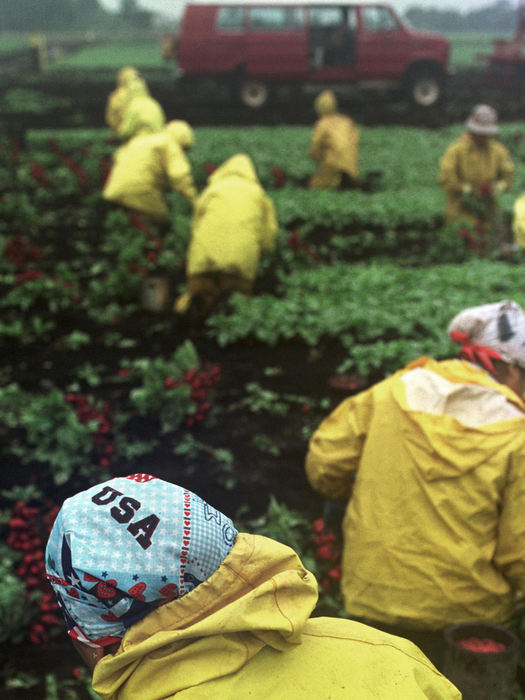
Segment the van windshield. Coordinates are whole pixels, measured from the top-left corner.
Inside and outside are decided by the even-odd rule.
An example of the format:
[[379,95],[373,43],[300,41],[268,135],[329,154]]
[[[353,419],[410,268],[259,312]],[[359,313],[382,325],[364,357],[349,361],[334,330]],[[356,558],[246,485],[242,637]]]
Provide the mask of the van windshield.
[[365,31],[374,32],[392,32],[399,31],[401,28],[399,21],[391,12],[387,7],[375,6],[365,7],[367,6],[361,8],[362,27]]

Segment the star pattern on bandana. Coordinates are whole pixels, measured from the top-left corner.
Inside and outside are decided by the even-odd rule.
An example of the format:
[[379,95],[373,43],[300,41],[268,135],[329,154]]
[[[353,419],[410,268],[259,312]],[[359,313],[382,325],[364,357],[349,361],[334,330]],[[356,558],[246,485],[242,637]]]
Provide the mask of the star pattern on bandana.
[[[65,502],[54,526],[46,555],[48,573],[65,580],[67,575],[72,592],[64,590],[64,609],[83,633],[93,641],[105,638],[123,636],[126,629],[140,620],[153,609],[190,591],[217,569],[233,545],[236,533],[232,521],[186,489],[141,474],[129,479],[118,477],[90,488]],[[231,535],[225,537],[225,527]],[[58,582],[55,591],[61,593]]]

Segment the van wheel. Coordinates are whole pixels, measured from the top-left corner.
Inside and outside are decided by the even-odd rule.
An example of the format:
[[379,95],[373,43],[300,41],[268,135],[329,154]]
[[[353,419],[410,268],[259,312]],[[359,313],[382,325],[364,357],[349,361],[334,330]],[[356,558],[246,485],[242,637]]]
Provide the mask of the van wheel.
[[408,87],[408,93],[411,100],[416,106],[423,107],[430,107],[436,105],[442,97],[443,93],[443,86],[441,77],[436,72],[426,72],[420,71],[409,78]]
[[268,102],[269,96],[269,90],[267,85],[261,81],[249,80],[245,80],[240,84],[239,96],[242,104],[253,109],[259,108],[263,106]]

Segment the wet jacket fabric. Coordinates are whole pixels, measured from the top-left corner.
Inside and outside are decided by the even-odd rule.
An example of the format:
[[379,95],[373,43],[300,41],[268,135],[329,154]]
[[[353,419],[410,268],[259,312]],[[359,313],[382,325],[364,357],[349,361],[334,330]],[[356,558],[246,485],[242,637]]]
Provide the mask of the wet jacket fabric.
[[126,86],[117,87],[109,96],[106,107],[105,120],[112,131],[116,134],[118,133],[118,128],[122,120],[122,117],[130,97],[128,90]]
[[131,96],[128,85],[138,78],[138,74],[136,70],[130,67],[119,70],[117,77],[117,88],[110,93],[107,101],[105,115],[105,120],[112,131],[116,134],[126,106]]
[[316,122],[312,135],[310,153],[311,157],[320,163],[318,168],[312,177],[309,184],[310,188],[334,188],[340,186],[342,173],[347,173],[350,178],[357,179],[358,175],[358,162],[359,130],[350,118],[338,113],[324,115]]
[[505,182],[508,188],[511,184],[514,171],[514,167],[509,153],[505,146],[491,137],[486,143],[486,147],[480,147],[475,143],[468,133],[464,133],[446,150],[440,161],[440,165],[438,181],[446,194],[446,223],[452,223],[461,219],[472,221],[476,219],[475,215],[462,205],[462,185],[467,184],[471,185],[474,191],[478,189],[482,183],[487,182],[493,184],[498,181]]
[[250,158],[243,154],[239,154],[224,162],[208,179],[208,185],[198,198],[194,212],[191,241],[188,252],[187,269],[188,276],[197,274],[221,271],[250,280],[255,278],[261,254],[273,251],[278,227],[273,203],[261,186]]
[[103,191],[103,197],[107,200],[138,211],[158,221],[169,220],[169,210],[163,193],[170,189],[178,191],[192,202],[196,194],[191,171],[191,167],[182,148],[167,129],[158,134],[138,136],[122,146],[116,152],[112,169]]
[[348,620],[328,618],[308,619],[317,599],[317,584],[312,574],[305,570],[296,554],[286,546],[264,537],[240,533],[231,551],[215,573],[185,596],[160,607],[128,630],[117,652],[100,660],[94,669],[93,688],[105,700],[166,700],[173,697],[270,700],[323,698],[390,699],[416,700],[425,698],[459,700],[460,694],[432,665],[418,649],[408,641]]
[[482,620],[498,623],[507,622],[514,610],[516,593],[521,598],[525,589],[525,404],[511,389],[495,381],[487,372],[463,360],[436,361],[423,357],[370,389],[344,401],[321,424],[311,439],[306,466],[309,483],[327,499],[349,500],[343,524],[344,540],[342,590],[348,612],[358,618],[416,628],[439,629],[456,622]]
[[124,108],[122,119],[117,128],[117,135],[122,140],[127,140],[136,136],[160,132],[166,123],[166,119],[164,111],[159,102],[149,95],[145,94],[131,98]]
[[515,240],[518,245],[525,248],[525,194],[523,194],[514,202],[512,228]]

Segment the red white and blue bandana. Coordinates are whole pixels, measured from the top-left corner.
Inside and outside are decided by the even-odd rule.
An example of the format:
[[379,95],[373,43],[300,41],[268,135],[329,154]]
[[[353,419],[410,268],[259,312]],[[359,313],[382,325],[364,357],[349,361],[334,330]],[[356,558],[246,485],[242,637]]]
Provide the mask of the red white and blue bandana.
[[65,501],[54,524],[46,549],[46,563],[47,577],[53,588],[65,617],[69,635],[93,646],[105,646],[121,639],[127,629],[157,607],[186,594],[216,571],[233,546],[237,533],[232,521],[190,491],[146,474],[136,474],[131,476],[115,478],[79,493]]

